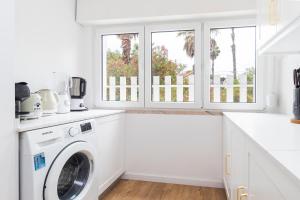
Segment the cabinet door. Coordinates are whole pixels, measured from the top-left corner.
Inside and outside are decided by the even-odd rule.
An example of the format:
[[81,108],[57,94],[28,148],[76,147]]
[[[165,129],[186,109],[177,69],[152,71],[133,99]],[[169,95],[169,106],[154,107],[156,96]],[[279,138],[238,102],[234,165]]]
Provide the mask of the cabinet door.
[[249,142],[249,150],[248,154],[249,166],[249,187],[248,191],[250,200],[266,200],[270,199],[275,200],[294,200],[299,199],[300,193],[300,188],[298,180],[293,176],[272,157],[256,144],[252,142]]
[[283,28],[289,24],[298,17],[300,16],[300,1],[294,0],[280,0],[280,4],[279,2],[280,8],[280,18],[278,26],[278,30],[282,29]]
[[248,190],[249,194],[249,200],[283,200],[285,199],[277,188],[273,183],[271,180],[260,166],[250,153],[249,158],[249,186]]
[[99,185],[99,192],[100,194],[110,186],[124,171],[124,152],[125,148],[124,143],[124,118],[123,113],[119,115],[115,115],[96,119],[98,144],[97,148],[98,158],[99,163],[97,169]]
[[223,166],[223,176],[225,188],[228,199],[231,199],[231,157],[231,129],[230,120],[225,117],[223,119],[223,161],[224,159]]
[[231,178],[232,196],[232,200],[239,200],[238,193],[239,188],[244,187],[246,192],[248,185],[248,167],[247,144],[245,135],[236,125],[232,125],[231,134]]
[[258,12],[257,20],[258,32],[257,30],[258,38],[258,44],[259,48],[261,46],[273,36],[276,34],[277,30],[277,26],[279,18],[279,14],[280,9],[279,4],[280,6],[279,0],[257,0],[257,4]]

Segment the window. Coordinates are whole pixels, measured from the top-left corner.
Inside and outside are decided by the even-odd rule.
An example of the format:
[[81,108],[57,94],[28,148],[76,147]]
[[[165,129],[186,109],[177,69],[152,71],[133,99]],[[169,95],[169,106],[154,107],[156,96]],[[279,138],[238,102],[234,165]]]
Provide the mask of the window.
[[100,74],[102,74],[101,80],[101,88],[99,88],[101,92],[100,96],[101,100],[101,106],[120,106],[124,107],[137,106],[142,106],[143,102],[143,36],[143,30],[140,28],[132,28],[130,29],[120,29],[116,30],[112,29],[106,29],[103,31],[97,33],[98,39],[100,43],[100,61],[98,64],[101,70]]
[[199,49],[201,46],[201,31],[198,30],[202,27],[189,24],[187,25],[180,25],[166,26],[162,25],[158,26],[151,26],[146,28],[146,50],[146,61],[148,65],[146,67],[146,77],[148,78],[146,82],[148,90],[147,95],[146,102],[149,107],[200,107],[198,98],[200,95],[200,74],[201,66],[199,60],[200,56]]
[[152,34],[151,70],[152,82],[152,101],[157,102],[194,102],[194,74],[195,30],[189,30],[188,31],[156,32]]
[[139,61],[138,56],[139,41],[138,40],[138,33],[128,33],[124,34],[104,35],[102,37],[102,50],[103,82],[103,101],[137,101],[138,97],[138,65]]
[[118,26],[107,28],[100,28],[96,33],[98,43],[96,53],[96,66],[95,74],[97,82],[95,98],[98,106],[105,107],[119,107],[178,108],[233,109],[262,109],[262,70],[256,63],[256,32],[255,21],[245,20],[232,20],[223,22],[203,23],[176,23],[136,26]]
[[205,39],[206,44],[204,49],[206,62],[205,67],[207,72],[206,75],[206,91],[205,95],[206,101],[206,107],[211,108],[231,109],[238,108],[245,109],[250,108],[259,107],[257,96],[257,86],[256,49],[256,27],[248,24],[238,23],[215,23],[217,24],[207,25],[205,31],[206,35]]

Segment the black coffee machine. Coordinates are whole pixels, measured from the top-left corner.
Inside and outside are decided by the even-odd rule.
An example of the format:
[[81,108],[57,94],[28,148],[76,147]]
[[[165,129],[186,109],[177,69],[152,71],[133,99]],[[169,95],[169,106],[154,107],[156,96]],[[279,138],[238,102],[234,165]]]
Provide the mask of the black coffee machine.
[[18,82],[20,83],[15,83],[15,117],[18,118],[21,116],[19,115],[30,114],[28,113],[21,112],[21,103],[29,97],[30,97],[30,90],[26,82]]

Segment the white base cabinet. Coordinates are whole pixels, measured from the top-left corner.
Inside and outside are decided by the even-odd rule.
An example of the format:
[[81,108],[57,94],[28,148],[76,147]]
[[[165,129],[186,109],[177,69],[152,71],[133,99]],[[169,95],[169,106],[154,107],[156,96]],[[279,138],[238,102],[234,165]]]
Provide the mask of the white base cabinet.
[[223,120],[224,136],[224,142],[223,146],[224,150],[224,161],[225,159],[224,168],[224,184],[226,188],[227,198],[233,200],[240,200],[240,196],[245,193],[248,186],[248,179],[247,172],[248,168],[247,163],[247,152],[246,139],[244,135],[240,133],[239,127],[234,126],[231,121],[226,118]]
[[288,173],[277,161],[254,141],[241,129],[235,124],[228,117],[224,116],[223,125],[223,139],[224,173],[224,184],[226,189],[228,200],[295,200],[300,199],[300,187],[296,179]]
[[268,200],[266,199],[275,200],[281,200],[285,199],[284,197],[271,179],[266,172],[264,168],[262,168],[260,163],[259,162],[255,160],[255,156],[249,155],[249,178],[249,189],[248,188],[249,195],[249,199],[254,200]]
[[95,169],[97,173],[97,180],[99,185],[99,189],[98,193],[101,194],[116,180],[125,172],[125,164],[124,160],[125,156],[125,141],[124,114],[118,114],[96,119],[98,142],[97,150],[98,156],[98,169]]

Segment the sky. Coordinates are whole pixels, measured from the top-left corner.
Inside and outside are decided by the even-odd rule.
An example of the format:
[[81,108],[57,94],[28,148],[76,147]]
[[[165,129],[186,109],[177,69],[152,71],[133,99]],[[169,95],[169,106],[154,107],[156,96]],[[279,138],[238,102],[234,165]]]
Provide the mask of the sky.
[[[245,28],[236,28],[235,31],[236,39],[235,37],[236,43],[236,51],[237,71],[244,72],[247,68],[251,67],[255,67],[255,55],[256,51],[255,42],[255,27],[247,27]],[[231,33],[231,28],[227,29],[218,29],[215,39],[221,51],[219,55],[215,61],[215,73],[222,72],[232,71],[233,62],[232,55],[231,44],[232,46]]]
[[[255,27],[247,27],[243,28],[235,28],[236,38],[236,48],[237,68],[238,72],[244,72],[247,68],[255,66]],[[191,70],[194,63],[194,59],[189,57],[183,49],[184,45],[184,37],[177,36],[178,32],[168,32],[152,33],[152,42],[156,46],[165,46],[168,50],[168,55],[170,60],[176,61],[187,66],[185,70]],[[219,47],[221,52],[215,61],[215,73],[223,73],[227,74],[228,72],[232,71],[233,64],[231,47],[232,43],[231,38],[231,29],[229,28],[227,29],[218,29],[217,33],[214,37]],[[121,52],[121,42],[119,38],[115,35],[109,35],[104,37],[104,49],[109,49],[113,51],[117,50]],[[132,40],[132,46],[138,42],[138,38]]]

